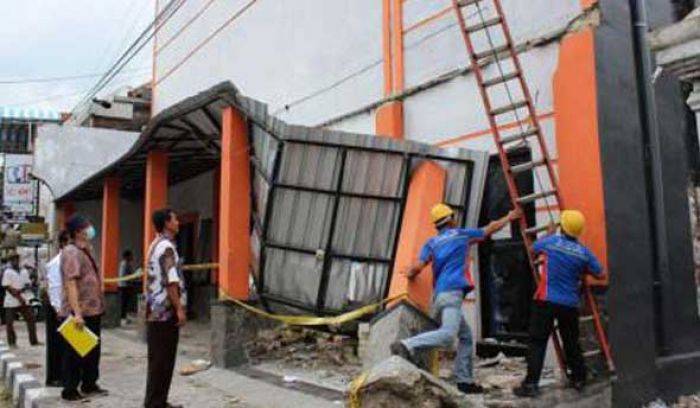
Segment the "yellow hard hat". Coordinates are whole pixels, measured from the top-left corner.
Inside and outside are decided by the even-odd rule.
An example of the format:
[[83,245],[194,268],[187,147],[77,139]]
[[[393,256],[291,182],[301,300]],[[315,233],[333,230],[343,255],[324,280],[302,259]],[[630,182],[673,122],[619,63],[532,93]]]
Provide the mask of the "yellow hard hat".
[[437,224],[446,218],[454,215],[454,211],[448,206],[442,203],[432,206],[430,213],[432,223]]
[[580,211],[576,210],[563,210],[560,217],[561,223],[561,227],[564,233],[573,237],[579,237],[584,230],[585,222],[585,217]]

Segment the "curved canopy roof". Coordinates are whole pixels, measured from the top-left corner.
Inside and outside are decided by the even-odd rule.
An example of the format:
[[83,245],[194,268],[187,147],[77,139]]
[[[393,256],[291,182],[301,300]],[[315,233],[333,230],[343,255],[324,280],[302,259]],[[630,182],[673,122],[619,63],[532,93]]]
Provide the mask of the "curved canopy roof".
[[[112,176],[120,177],[122,181],[122,195],[126,197],[142,196],[144,187],[145,165],[148,152],[152,150],[162,150],[169,153],[169,184],[176,184],[219,166],[220,148],[221,111],[227,107],[234,107],[250,121],[267,130],[275,139],[314,143],[333,144],[349,146],[362,145],[367,149],[367,136],[339,131],[293,125],[289,125],[268,114],[267,105],[242,95],[231,82],[227,81],[218,84],[198,94],[188,98],[164,110],[154,117],[128,152],[68,192],[56,198],[56,202],[88,200],[102,198],[104,178]],[[369,147],[381,151],[392,151],[441,159],[451,158],[465,160],[472,159],[474,152],[461,149],[443,149],[415,142],[394,140],[387,138],[373,138]]]

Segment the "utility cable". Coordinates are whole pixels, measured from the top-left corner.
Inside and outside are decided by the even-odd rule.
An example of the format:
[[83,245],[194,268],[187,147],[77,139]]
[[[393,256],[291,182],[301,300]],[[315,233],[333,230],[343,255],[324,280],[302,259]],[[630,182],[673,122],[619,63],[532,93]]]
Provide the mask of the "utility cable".
[[[60,82],[94,78],[102,76],[106,73],[104,72],[98,72],[94,73],[89,73],[72,75],[60,76],[37,77],[10,79],[0,79],[0,85],[9,85],[28,84],[43,83]],[[122,73],[137,72],[145,71],[150,69],[150,67],[142,67],[122,71]]]
[[155,35],[158,31],[182,6],[186,0],[171,0],[166,6],[142,32],[130,46],[117,60],[112,66],[85,95],[73,110],[73,113],[93,98],[99,92],[106,87],[117,74],[140,52]]

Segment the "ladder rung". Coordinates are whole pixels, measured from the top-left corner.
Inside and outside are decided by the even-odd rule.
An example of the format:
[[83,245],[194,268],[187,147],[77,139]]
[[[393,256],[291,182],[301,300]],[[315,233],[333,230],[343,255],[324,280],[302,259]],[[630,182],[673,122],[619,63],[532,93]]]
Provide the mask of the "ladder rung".
[[475,4],[483,0],[460,0],[457,2],[459,7],[464,7]]
[[602,350],[600,349],[594,349],[596,350],[587,351],[583,353],[583,355],[586,359],[587,358],[595,356],[602,354]]
[[556,190],[550,190],[548,191],[535,193],[525,196],[522,197],[517,200],[520,204],[527,204],[535,201],[538,199],[544,198],[556,194]]
[[503,75],[505,76],[499,76],[495,78],[484,81],[483,86],[485,87],[489,87],[515,79],[519,77],[520,73],[517,71],[515,72],[510,73]]
[[585,323],[592,322],[593,320],[593,315],[588,315],[586,316],[582,316],[579,318],[579,322],[581,323]]
[[511,167],[511,173],[516,174],[531,170],[537,167],[545,164],[545,160],[536,160],[538,161],[533,161],[525,163],[512,166]]
[[537,226],[531,227],[525,230],[526,233],[529,234],[536,234],[542,231],[544,231],[548,229],[549,227],[549,225],[540,225],[542,226]]
[[496,18],[489,19],[482,22],[473,26],[467,27],[466,29],[467,33],[472,33],[500,24],[503,20],[499,17],[494,17]]
[[474,56],[476,60],[481,60],[487,57],[494,56],[498,55],[506,51],[510,51],[510,46],[507,44],[491,49],[479,53],[475,53]]
[[528,102],[525,100],[521,101],[519,101],[509,105],[497,108],[491,111],[491,115],[496,116],[501,115],[505,113],[517,110],[528,106]]
[[525,140],[527,138],[538,134],[537,128],[533,128],[521,133],[511,135],[504,137],[501,138],[501,144],[506,144],[515,141]]

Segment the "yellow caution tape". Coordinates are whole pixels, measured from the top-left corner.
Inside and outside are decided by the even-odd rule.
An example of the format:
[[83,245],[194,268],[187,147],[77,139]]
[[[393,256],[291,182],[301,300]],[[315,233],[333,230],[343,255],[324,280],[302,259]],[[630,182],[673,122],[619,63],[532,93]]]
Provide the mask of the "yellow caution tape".
[[122,282],[139,279],[143,277],[143,273],[140,267],[135,273],[121,277],[115,278],[104,278],[103,281],[105,283],[117,283]]
[[254,307],[231,297],[220,291],[220,299],[230,301],[243,308],[251,312],[266,318],[279,321],[289,325],[304,326],[335,325],[346,323],[375,312],[382,306],[387,303],[395,300],[407,298],[409,294],[405,293],[395,296],[389,297],[379,302],[361,307],[352,311],[336,316],[321,317],[313,316],[276,315]]
[[[134,280],[141,279],[143,278],[143,273],[140,267],[135,273],[121,277],[115,278],[103,278],[104,283],[116,283]],[[197,271],[214,269],[218,269],[218,263],[204,263],[202,264],[196,264],[184,265],[180,268],[184,271]]]
[[180,268],[184,271],[197,271],[201,270],[218,269],[218,263],[204,263],[202,264],[198,264],[184,265]]
[[349,400],[349,408],[361,408],[361,401],[359,393],[360,388],[363,386],[368,376],[368,372],[363,372],[350,383],[348,396]]

